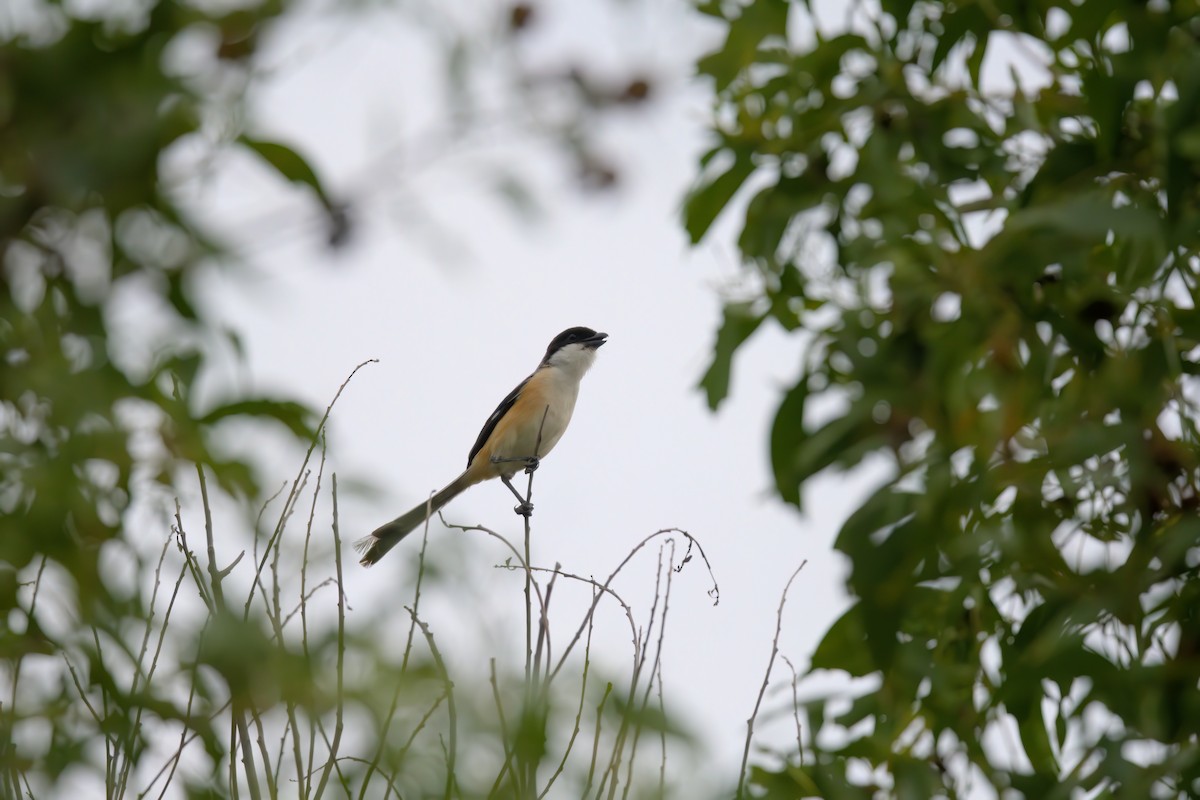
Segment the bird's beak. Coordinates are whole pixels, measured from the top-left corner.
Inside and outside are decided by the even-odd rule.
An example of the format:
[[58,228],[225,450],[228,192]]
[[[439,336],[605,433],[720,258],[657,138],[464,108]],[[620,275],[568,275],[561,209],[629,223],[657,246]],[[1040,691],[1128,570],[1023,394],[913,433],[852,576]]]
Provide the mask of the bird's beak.
[[605,344],[608,334],[606,333],[600,332],[595,334],[595,335],[584,340],[581,343],[590,348],[596,349]]

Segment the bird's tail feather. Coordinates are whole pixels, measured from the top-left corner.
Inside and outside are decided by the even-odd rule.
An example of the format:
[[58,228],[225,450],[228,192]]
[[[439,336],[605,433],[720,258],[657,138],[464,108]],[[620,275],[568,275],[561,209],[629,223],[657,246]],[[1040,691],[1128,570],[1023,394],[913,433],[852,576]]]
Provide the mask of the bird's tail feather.
[[424,523],[430,517],[473,483],[468,477],[467,472],[457,478],[427,501],[423,502],[399,517],[383,525],[367,536],[354,543],[356,551],[363,553],[360,563],[366,568],[376,563],[408,534]]

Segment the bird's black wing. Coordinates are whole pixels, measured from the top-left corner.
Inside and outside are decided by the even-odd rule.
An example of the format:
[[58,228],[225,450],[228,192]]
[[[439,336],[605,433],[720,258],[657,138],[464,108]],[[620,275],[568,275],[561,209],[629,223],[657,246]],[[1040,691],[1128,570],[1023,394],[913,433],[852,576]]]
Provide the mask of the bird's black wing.
[[523,380],[503,399],[486,421],[470,451],[467,462],[469,466],[477,454],[494,431],[498,423],[515,404],[523,389],[530,380],[532,375]]

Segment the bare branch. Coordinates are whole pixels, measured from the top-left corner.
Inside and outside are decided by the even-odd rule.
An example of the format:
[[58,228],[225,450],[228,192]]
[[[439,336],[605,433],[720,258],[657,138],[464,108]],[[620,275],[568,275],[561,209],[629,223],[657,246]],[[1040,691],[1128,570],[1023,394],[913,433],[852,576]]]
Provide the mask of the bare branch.
[[801,765],[804,763],[804,752],[802,731],[802,727],[800,719],[800,704],[798,690],[798,686],[800,677],[792,661],[786,655],[782,654],[780,656],[787,665],[792,673],[793,679],[790,685],[793,704],[792,703],[793,716],[796,727],[797,743],[798,753]]
[[447,750],[447,775],[444,796],[445,800],[450,800],[456,785],[456,778],[455,774],[457,751],[457,712],[453,692],[453,684],[432,633],[427,624],[417,618],[415,613],[409,606],[404,607],[416,621],[418,626],[425,637],[436,666],[444,681],[449,721],[449,742]]
[[[590,670],[590,647],[594,625],[589,622],[585,644],[583,670],[581,682],[579,703],[571,735],[557,767],[538,796],[539,800],[543,800],[556,780],[563,771],[581,728],[582,712],[585,701],[588,678]],[[600,591],[598,584],[594,587],[594,592]]]
[[339,526],[337,477],[335,472],[332,476],[332,532],[334,543],[335,565],[338,595],[337,664],[336,662],[337,692],[336,718],[333,741],[330,747],[329,760],[324,769],[315,794],[316,800],[322,797],[330,775],[331,768],[336,762],[344,725],[344,665],[345,643],[345,597]]
[[[312,456],[324,430],[333,408],[345,389],[359,371],[369,364],[378,363],[378,359],[371,358],[359,363],[341,385],[326,409],[317,427],[311,443],[303,459],[296,477],[293,481],[289,498],[293,503]],[[274,530],[257,565],[255,577],[244,607],[244,618],[248,619],[250,607],[253,598],[254,586],[258,584],[270,553],[282,533],[284,525],[291,508],[291,502],[286,502]]]
[[[719,602],[719,590],[708,559],[699,543],[689,533],[678,528],[664,528],[651,534],[635,545],[602,585],[604,589],[608,588],[616,577],[642,548],[655,538],[675,533],[684,536],[689,542],[689,548],[676,571],[682,568],[690,559],[691,545],[695,544],[708,568],[709,574],[713,579],[713,585],[708,594],[714,598],[714,605]],[[592,604],[571,641],[560,656],[555,668],[550,672],[549,680],[553,679],[563,667],[569,654],[581,636],[597,606],[601,595],[597,594]]]
[[747,722],[747,730],[739,776],[738,788],[736,796],[738,800],[745,796],[746,773],[750,748],[754,730],[754,725],[764,696],[768,686],[773,665],[778,652],[778,646],[781,633],[783,612],[790,587],[807,563],[806,558],[790,576],[782,592],[777,612],[777,622],[769,660],[753,711]]

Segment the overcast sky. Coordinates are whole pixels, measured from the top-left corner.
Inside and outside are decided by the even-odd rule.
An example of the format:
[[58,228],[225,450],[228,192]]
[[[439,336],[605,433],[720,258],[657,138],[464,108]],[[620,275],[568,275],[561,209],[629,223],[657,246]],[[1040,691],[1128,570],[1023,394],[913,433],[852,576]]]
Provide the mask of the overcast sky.
[[[332,190],[350,196],[356,226],[349,247],[331,253],[310,198],[280,182],[247,157],[222,162],[196,197],[205,218],[239,246],[256,273],[210,280],[203,289],[209,306],[245,337],[247,367],[224,378],[247,390],[288,391],[323,409],[352,367],[370,357],[380,361],[361,372],[339,402],[330,427],[330,458],[341,479],[370,480],[380,495],[342,497],[342,536],[355,539],[413,505],[460,473],[478,429],[499,400],[536,365],[548,341],[564,327],[586,324],[611,335],[584,383],[571,428],[535,477],[534,563],[605,577],[640,539],[661,527],[680,526],[703,543],[720,586],[720,605],[713,607],[703,566],[695,562],[675,578],[664,661],[667,705],[701,736],[716,774],[732,779],[770,649],[780,592],[792,571],[807,559],[784,616],[781,649],[801,669],[822,633],[845,606],[843,560],[830,547],[839,523],[862,495],[867,479],[823,478],[808,486],[806,516],[779,502],[773,492],[766,439],[779,397],[797,376],[802,343],[767,325],[737,360],[730,399],[713,415],[695,387],[711,353],[723,295],[740,280],[731,240],[737,214],[723,219],[710,243],[691,249],[679,224],[681,202],[706,143],[707,89],[688,77],[689,59],[719,39],[678,4],[595,2],[539,4],[534,55],[549,64],[581,59],[614,76],[641,69],[654,80],[654,103],[614,118],[602,133],[606,151],[621,170],[615,192],[581,194],[565,162],[527,143],[504,139],[440,159],[404,158],[438,120],[440,75],[402,15],[362,11],[336,23],[307,19],[276,30],[267,61],[278,67],[252,96],[253,130],[294,143],[318,166]],[[520,576],[492,568],[506,557],[496,543],[433,526],[430,558],[457,559],[470,584],[427,600],[425,616],[460,668],[485,676],[491,654],[518,666],[523,649],[523,597]],[[370,571],[352,566],[347,586],[356,615],[398,608],[397,586],[405,598],[420,540],[413,536]],[[520,523],[504,485],[493,482],[473,488],[447,508],[450,520],[485,524],[519,539]],[[489,191],[484,179],[499,158],[532,181],[542,214],[529,222]],[[629,638],[610,607],[593,654],[619,670],[630,658]],[[632,573],[615,585],[645,617],[655,556],[646,551]],[[554,608],[558,637],[570,636],[586,591]],[[760,740],[785,748],[795,740],[794,724],[784,716],[765,728]],[[295,472],[294,452],[260,453],[280,482]],[[777,663],[769,709],[786,708],[787,666]],[[396,614],[397,638],[408,629]]]

